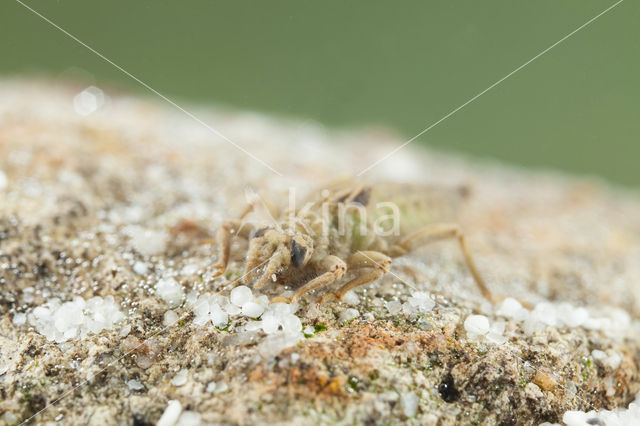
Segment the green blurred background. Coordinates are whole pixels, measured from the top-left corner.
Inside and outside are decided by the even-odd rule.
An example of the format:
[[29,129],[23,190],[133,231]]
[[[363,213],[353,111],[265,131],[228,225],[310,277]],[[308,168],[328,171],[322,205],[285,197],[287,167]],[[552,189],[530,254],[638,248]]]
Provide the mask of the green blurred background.
[[[330,126],[349,127],[372,124],[387,126],[410,138],[614,3],[610,0],[484,1],[273,1],[265,2],[225,1],[23,0],[29,5],[162,93],[183,101],[211,102],[296,118],[316,120]],[[602,177],[631,186],[640,187],[639,153],[640,117],[640,1],[627,0],[602,17],[418,139],[415,143],[536,167],[555,168]],[[13,0],[2,0],[0,7],[0,75],[43,74],[54,77],[78,75],[143,93],[147,90]]]

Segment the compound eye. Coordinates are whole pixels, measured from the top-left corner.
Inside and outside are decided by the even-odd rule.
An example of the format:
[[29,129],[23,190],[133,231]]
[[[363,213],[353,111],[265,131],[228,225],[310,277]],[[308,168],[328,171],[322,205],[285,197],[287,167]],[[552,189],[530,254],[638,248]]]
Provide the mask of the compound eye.
[[290,241],[291,263],[298,268],[302,265],[306,252],[306,248],[301,246],[292,238]]

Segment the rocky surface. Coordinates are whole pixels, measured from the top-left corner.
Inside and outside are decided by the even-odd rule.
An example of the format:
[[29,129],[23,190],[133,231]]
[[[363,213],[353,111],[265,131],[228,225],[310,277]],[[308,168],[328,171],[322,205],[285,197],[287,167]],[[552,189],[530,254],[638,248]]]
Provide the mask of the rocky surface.
[[[246,245],[235,244],[231,265],[223,277],[212,276],[218,253],[211,240],[222,220],[238,216],[244,205],[247,187],[285,207],[291,186],[300,194],[312,192],[330,179],[357,173],[403,141],[383,131],[336,132],[314,124],[282,121],[259,115],[193,107],[190,111],[261,161],[257,161],[185,114],[157,101],[81,86],[32,81],[3,81],[0,90],[0,422],[14,424],[29,419],[34,423],[91,424],[155,424],[162,417],[162,424],[321,424],[325,423],[518,424],[559,423],[567,410],[587,411],[626,407],[639,390],[640,203],[636,195],[590,181],[473,162],[407,147],[361,177],[370,184],[391,181],[425,183],[442,189],[442,205],[448,203],[447,191],[464,186],[466,198],[444,217],[462,224],[483,276],[495,294],[517,298],[494,305],[480,297],[454,243],[438,243],[396,260],[390,273],[378,282],[356,290],[340,303],[315,304],[321,293],[311,295],[296,306],[292,326],[300,338],[279,341],[267,333],[265,319],[230,313],[225,327],[198,320],[194,305],[198,296],[226,297],[238,284]],[[99,304],[108,312],[98,317],[91,309]],[[277,294],[283,290],[275,285],[264,294]]]

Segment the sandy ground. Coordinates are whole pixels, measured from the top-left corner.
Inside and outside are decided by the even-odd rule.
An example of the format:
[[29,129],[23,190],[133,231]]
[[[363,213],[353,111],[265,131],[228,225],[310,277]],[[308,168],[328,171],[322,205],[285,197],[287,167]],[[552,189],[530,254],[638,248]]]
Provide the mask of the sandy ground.
[[[356,174],[403,142],[385,130],[333,131],[313,123],[278,120],[258,114],[189,107],[189,111],[239,145],[240,149],[168,104],[107,90],[103,105],[77,96],[85,86],[36,81],[2,81],[0,93],[0,421],[75,424],[156,424],[171,399],[181,402],[183,424],[355,424],[536,424],[561,421],[564,411],[625,407],[640,389],[637,367],[640,357],[637,320],[640,314],[640,203],[636,195],[590,181],[473,162],[408,146],[360,177],[375,190],[391,182],[426,185],[434,218],[461,223],[482,274],[493,292],[538,307],[537,320],[510,317],[480,296],[454,242],[440,242],[395,260],[390,275],[358,290],[342,303],[315,304],[322,292],[303,298],[295,315],[315,333],[280,351],[265,351],[263,331],[246,332],[250,319],[238,315],[226,329],[196,325],[188,302],[172,308],[153,292],[158,281],[171,276],[186,292],[228,294],[242,272],[246,244],[235,243],[229,269],[219,278],[212,273],[219,252],[211,241],[223,220],[236,217],[244,207],[248,187],[284,208],[291,187],[301,196],[316,192],[332,179]],[[21,324],[15,315],[28,314],[54,296],[66,302],[76,297],[112,296],[126,318],[107,330],[62,342],[49,341],[31,322]],[[500,343],[470,334],[464,322],[472,314],[483,315],[493,324],[504,322]],[[417,290],[427,292],[436,303],[429,312],[409,313],[394,308],[408,302]],[[547,321],[550,316],[580,308],[607,326]],[[166,328],[163,320],[170,307],[181,320]],[[180,370],[186,370],[186,380],[172,381]],[[275,285],[264,291],[271,296],[283,290]]]

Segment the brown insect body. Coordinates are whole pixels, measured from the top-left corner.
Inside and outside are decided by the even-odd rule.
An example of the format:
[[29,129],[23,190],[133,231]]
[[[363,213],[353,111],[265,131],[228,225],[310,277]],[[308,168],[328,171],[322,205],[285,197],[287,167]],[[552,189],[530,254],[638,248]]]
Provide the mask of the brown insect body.
[[[260,288],[272,281],[294,287],[299,285],[291,298],[277,297],[274,301],[294,302],[307,292],[339,281],[349,269],[356,276],[334,292],[326,294],[322,300],[333,297],[340,299],[350,289],[375,281],[389,271],[392,258],[403,255],[422,245],[443,239],[456,238],[459,242],[467,265],[483,295],[488,298],[493,299],[478,273],[460,228],[454,224],[433,222],[441,215],[426,203],[428,191],[422,194],[408,185],[381,185],[375,189],[367,185],[347,183],[322,191],[320,196],[304,204],[302,208],[286,211],[271,225],[257,229],[242,220],[250,208],[237,220],[226,221],[218,231],[217,238],[221,255],[217,267],[219,275],[224,272],[229,259],[231,237],[235,235],[249,240],[244,279],[247,284],[253,281],[255,288]],[[435,206],[443,210],[449,203],[435,201]],[[383,205],[380,211],[371,209]]]

